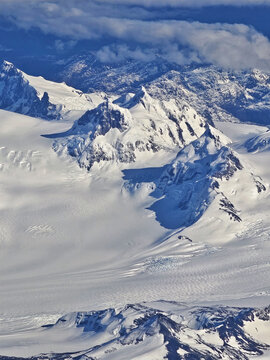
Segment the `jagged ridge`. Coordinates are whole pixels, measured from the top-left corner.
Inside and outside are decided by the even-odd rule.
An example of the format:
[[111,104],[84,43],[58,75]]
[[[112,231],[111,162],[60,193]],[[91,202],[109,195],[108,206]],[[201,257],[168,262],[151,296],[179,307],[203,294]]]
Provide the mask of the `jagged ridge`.
[[[156,219],[165,227],[171,229],[175,229],[183,227],[187,227],[198,221],[211,204],[215,201],[219,210],[229,215],[229,219],[239,222],[241,221],[240,212],[230,199],[231,195],[231,189],[228,185],[236,172],[242,171],[242,176],[252,192],[260,193],[266,190],[264,184],[245,168],[243,166],[237,154],[228,146],[229,139],[217,130],[209,126],[201,137],[195,140],[181,150],[173,161],[167,165],[160,176],[152,181],[155,190],[150,195],[157,200],[148,208],[156,213]],[[136,177],[136,170],[129,170],[128,180],[126,180],[125,187],[130,191],[137,188]],[[148,182],[147,178],[142,176],[141,183]],[[132,179],[132,172],[134,172],[134,182]],[[237,183],[232,186],[237,187]]]
[[[106,358],[109,354],[120,359],[134,359],[139,352],[144,353],[146,358],[153,359],[180,359],[206,359],[210,360],[225,359],[232,359],[247,360],[249,355],[262,355],[264,350],[269,349],[269,345],[260,340],[260,326],[269,326],[270,316],[270,307],[261,310],[252,308],[212,307],[189,308],[183,304],[166,302],[158,302],[147,304],[131,304],[119,309],[114,308],[98,311],[73,313],[63,316],[53,325],[46,325],[46,331],[60,331],[64,334],[67,329],[74,328],[89,338],[89,348],[85,350],[74,353],[39,355],[37,359],[92,359],[101,360]],[[257,328],[257,338],[252,338],[252,328]]]
[[57,112],[56,106],[50,103],[48,93],[45,91],[41,99],[40,99],[35,88],[30,85],[28,80],[24,77],[23,73],[12,64],[5,61],[0,65],[0,108],[6,110],[17,112],[26,115],[43,118],[48,120],[59,119],[60,116]]
[[58,78],[65,81],[71,85],[80,88],[84,91],[102,91],[121,94],[129,92],[137,92],[140,86],[144,85],[151,96],[182,97],[199,113],[210,121],[220,120],[225,121],[234,121],[253,122],[261,124],[269,124],[270,120],[269,114],[270,102],[269,98],[270,82],[269,74],[255,69],[250,71],[226,71],[213,66],[180,66],[166,61],[157,57],[152,61],[145,63],[137,61],[129,61],[112,65],[100,63],[93,53],[85,56],[75,57],[66,62],[62,71],[58,74]]
[[125,100],[121,98],[113,102],[107,100],[96,108],[84,114],[65,135],[64,141],[62,134],[60,139],[54,143],[56,151],[67,151],[69,155],[76,157],[80,165],[89,169],[96,163],[107,161],[116,161],[122,163],[126,163],[135,162],[140,155],[145,152],[154,153],[160,151],[170,152],[183,147],[202,134],[206,125],[205,120],[201,117],[185,102],[179,100],[161,101],[154,99],[153,100],[143,87],[138,93]]

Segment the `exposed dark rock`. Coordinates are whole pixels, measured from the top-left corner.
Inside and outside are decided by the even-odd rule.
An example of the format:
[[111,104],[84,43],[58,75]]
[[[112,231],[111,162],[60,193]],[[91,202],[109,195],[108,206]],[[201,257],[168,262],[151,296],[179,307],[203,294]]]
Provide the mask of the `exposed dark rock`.
[[56,106],[50,103],[48,93],[44,93],[41,99],[38,96],[36,89],[32,87],[24,77],[22,72],[15,68],[15,66],[5,61],[0,64],[0,108],[6,110],[13,111],[22,114],[42,118],[48,120],[56,120],[60,118],[60,114],[57,111]]
[[[211,360],[231,359],[246,360],[253,355],[262,355],[264,350],[269,350],[270,346],[259,342],[252,338],[245,330],[245,323],[259,319],[266,322],[270,322],[270,307],[263,309],[244,308],[214,307],[188,308],[174,302],[162,302],[163,310],[159,310],[159,303],[153,303],[153,308],[148,304],[130,304],[118,310],[114,309],[69,314],[59,319],[53,327],[61,329],[63,321],[75,329],[79,328],[85,333],[90,334],[94,337],[100,334],[106,335],[108,340],[78,352],[59,354],[54,353],[37,355],[26,360],[61,360],[68,359],[79,360],[102,359],[112,353],[116,356],[118,351],[130,351],[128,346],[143,347],[157,337],[161,335],[163,349],[166,349],[168,360],[206,359]],[[23,358],[0,356],[0,360],[22,360]],[[219,339],[215,346],[211,340],[212,336]],[[178,311],[170,310],[171,305]],[[184,310],[185,315],[181,315],[181,309]],[[88,340],[91,344],[91,335]],[[131,353],[128,358],[133,358]],[[168,310],[164,310],[167,304]],[[46,331],[51,331],[48,327]]]

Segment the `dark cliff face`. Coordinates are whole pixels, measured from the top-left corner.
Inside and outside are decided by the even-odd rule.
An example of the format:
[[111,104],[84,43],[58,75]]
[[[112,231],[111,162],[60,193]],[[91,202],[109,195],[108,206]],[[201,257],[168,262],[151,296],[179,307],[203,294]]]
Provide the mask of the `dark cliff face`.
[[48,120],[57,120],[61,116],[57,113],[56,106],[50,103],[48,93],[45,92],[41,100],[38,96],[36,89],[32,87],[24,77],[22,72],[17,69],[11,64],[4,61],[0,66],[0,108],[6,110],[17,112],[26,115],[42,118]]
[[88,128],[93,128],[94,130],[92,135],[92,139],[99,135],[104,135],[111,129],[117,129],[121,132],[127,130],[129,125],[124,113],[122,112],[120,108],[115,107],[107,101],[106,101],[100,105],[96,108],[92,110],[87,111],[77,122],[74,128],[75,132],[78,128],[88,126]]

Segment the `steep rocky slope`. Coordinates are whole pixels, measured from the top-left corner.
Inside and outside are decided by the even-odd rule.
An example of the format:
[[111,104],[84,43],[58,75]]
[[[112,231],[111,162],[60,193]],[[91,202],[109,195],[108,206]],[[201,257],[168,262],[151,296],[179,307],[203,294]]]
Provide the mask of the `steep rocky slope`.
[[123,163],[129,163],[134,162],[138,159],[142,160],[146,153],[153,154],[159,152],[173,152],[178,149],[182,148],[193,140],[199,137],[205,131],[206,121],[200,116],[184,101],[171,99],[167,101],[162,101],[152,98],[143,87],[138,93],[125,96],[118,99],[113,103],[109,100],[107,100],[96,108],[87,112],[79,119],[67,133],[59,135],[59,139],[55,142],[54,147],[56,151],[66,152],[77,159],[80,165],[90,169],[94,163],[99,163],[109,161]]
[[48,81],[41,77],[36,77],[30,76],[22,72],[9,62],[3,61],[0,65],[0,108],[6,110],[12,111],[26,115],[37,117],[47,120],[57,120],[62,119],[69,120],[73,120],[77,119],[86,111],[93,108],[103,101],[105,94],[101,93],[89,94],[83,94],[82,92],[70,87],[63,83],[57,83]]

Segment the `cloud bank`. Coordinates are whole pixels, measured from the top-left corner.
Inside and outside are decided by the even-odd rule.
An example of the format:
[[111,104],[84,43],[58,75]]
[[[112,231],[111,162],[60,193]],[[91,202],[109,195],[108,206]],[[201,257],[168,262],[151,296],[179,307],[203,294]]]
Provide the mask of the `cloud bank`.
[[73,44],[83,39],[91,40],[96,39],[111,38],[111,44],[100,48],[97,53],[99,59],[103,62],[114,62],[129,59],[144,61],[150,61],[158,54],[168,60],[181,64],[186,64],[194,62],[214,64],[221,67],[235,69],[259,68],[270,72],[270,42],[267,38],[250,26],[239,24],[226,24],[222,23],[210,24],[205,23],[174,20],[149,20],[147,7],[183,6],[214,5],[222,4],[231,5],[270,5],[270,0],[208,0],[98,0],[94,1],[84,0],[0,0],[0,13],[9,18],[19,26],[28,29],[32,27],[39,27],[44,33],[53,34],[67,41],[57,40],[56,45],[60,51],[68,44]]
[[[126,58],[133,58],[139,60],[151,60],[157,48],[159,53],[168,60],[181,64],[187,64],[192,62],[211,63],[224,68],[241,70],[255,67],[268,71],[270,68],[270,42],[266,37],[247,26],[238,24],[234,25],[224,24],[204,24],[196,22],[172,21],[174,22],[134,22],[126,21],[119,26],[114,22],[107,22],[102,28],[103,31],[112,33],[115,38],[144,45],[143,49],[137,48],[132,51],[126,46],[107,46],[101,49],[98,53],[100,60],[105,62],[114,61],[120,61]],[[145,45],[149,46],[145,51]],[[98,28],[97,22],[95,27]]]
[[136,6],[145,8],[178,7],[176,8],[183,7],[190,8],[192,7],[199,8],[207,6],[218,6],[222,5],[239,7],[240,6],[270,6],[270,0],[199,0],[80,0],[76,1],[72,0],[23,0],[1,0],[1,8],[4,9],[20,6],[21,7],[27,6],[44,8],[51,9],[52,12],[59,4],[60,7],[67,6],[69,9],[74,8],[74,5],[81,8],[86,8],[86,10],[90,8],[99,8],[103,9],[107,6],[111,6],[115,8],[117,6]]
[[206,6],[217,6],[221,5],[240,6],[251,6],[266,5],[270,5],[270,1],[268,0],[209,0],[104,0],[99,3],[110,4],[114,4],[127,5],[125,4],[147,7],[164,7],[168,6],[175,7],[198,7],[198,8]]

